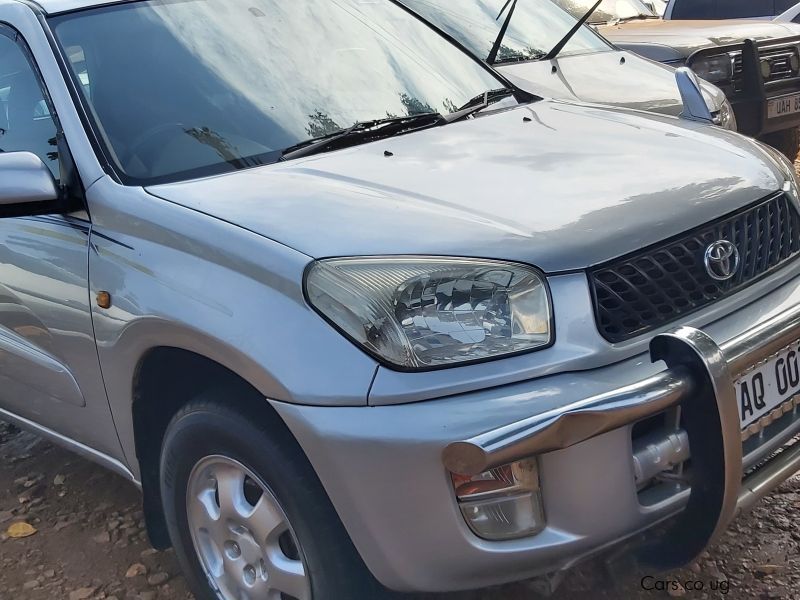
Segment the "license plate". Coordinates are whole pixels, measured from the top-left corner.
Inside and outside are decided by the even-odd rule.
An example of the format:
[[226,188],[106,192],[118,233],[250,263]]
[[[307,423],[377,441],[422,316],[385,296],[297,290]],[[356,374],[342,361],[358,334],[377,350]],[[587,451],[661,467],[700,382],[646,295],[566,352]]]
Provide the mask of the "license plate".
[[777,118],[800,112],[800,94],[796,94],[788,96],[768,101],[768,118]]
[[741,428],[745,428],[773,410],[800,392],[800,342],[796,342],[792,346],[776,355],[735,382],[735,387],[738,399]]

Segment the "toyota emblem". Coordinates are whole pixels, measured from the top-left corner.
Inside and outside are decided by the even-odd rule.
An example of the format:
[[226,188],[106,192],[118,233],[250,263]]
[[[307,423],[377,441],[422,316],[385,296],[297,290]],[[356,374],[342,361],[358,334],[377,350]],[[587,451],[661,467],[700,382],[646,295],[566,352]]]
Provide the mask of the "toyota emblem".
[[711,244],[706,250],[704,260],[706,270],[710,277],[718,281],[727,281],[734,277],[739,267],[740,261],[740,254],[738,249],[732,242],[725,240],[720,240]]

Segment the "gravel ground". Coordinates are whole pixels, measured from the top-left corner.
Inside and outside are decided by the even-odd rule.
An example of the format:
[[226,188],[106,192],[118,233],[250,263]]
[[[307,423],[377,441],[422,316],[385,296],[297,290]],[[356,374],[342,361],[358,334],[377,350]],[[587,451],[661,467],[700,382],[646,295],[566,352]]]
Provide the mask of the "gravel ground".
[[[138,491],[129,483],[95,465],[38,438],[0,422],[0,600],[179,600],[191,598],[171,552],[159,553],[150,548],[144,532]],[[800,507],[800,477],[788,482],[750,514],[736,522],[720,543],[689,569],[645,579],[646,586],[657,589],[642,590],[642,574],[630,574],[615,582],[604,575],[598,564],[588,564],[568,576],[554,598],[561,600],[588,598],[604,600],[680,597],[693,598],[784,598],[800,600],[800,530],[793,521]],[[488,590],[411,600],[526,600],[538,597],[529,585],[520,584]],[[24,522],[37,529],[35,534],[20,539],[8,536],[10,526]]]

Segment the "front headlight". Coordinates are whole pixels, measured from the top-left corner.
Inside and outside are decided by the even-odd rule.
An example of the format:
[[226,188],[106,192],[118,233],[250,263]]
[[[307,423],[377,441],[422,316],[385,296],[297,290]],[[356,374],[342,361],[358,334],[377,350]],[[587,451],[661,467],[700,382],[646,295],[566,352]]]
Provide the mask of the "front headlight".
[[786,193],[792,200],[799,209],[800,207],[800,188],[796,177],[794,177],[785,181],[783,189]]
[[725,129],[732,131],[738,131],[738,126],[733,108],[729,101],[725,99],[718,113],[715,117],[715,123]]
[[728,54],[718,55],[719,56],[704,57],[697,60],[691,66],[692,70],[700,77],[713,83],[716,83],[731,80],[733,73],[733,67],[731,58]]
[[543,276],[533,268],[517,264],[477,259],[413,257],[339,258],[315,262],[306,273],[306,292],[310,304],[349,338],[383,361],[401,369],[420,370],[466,363],[547,347],[553,341],[552,314],[547,286]]

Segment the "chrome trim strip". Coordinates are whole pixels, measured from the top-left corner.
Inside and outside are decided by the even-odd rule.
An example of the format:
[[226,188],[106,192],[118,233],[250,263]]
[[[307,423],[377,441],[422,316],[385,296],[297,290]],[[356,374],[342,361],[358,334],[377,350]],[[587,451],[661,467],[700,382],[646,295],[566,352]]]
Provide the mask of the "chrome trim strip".
[[141,489],[141,484],[124,464],[118,460],[94,449],[62,435],[52,430],[27,419],[19,416],[4,409],[0,408],[0,417],[40,436],[112,471],[125,478]]

